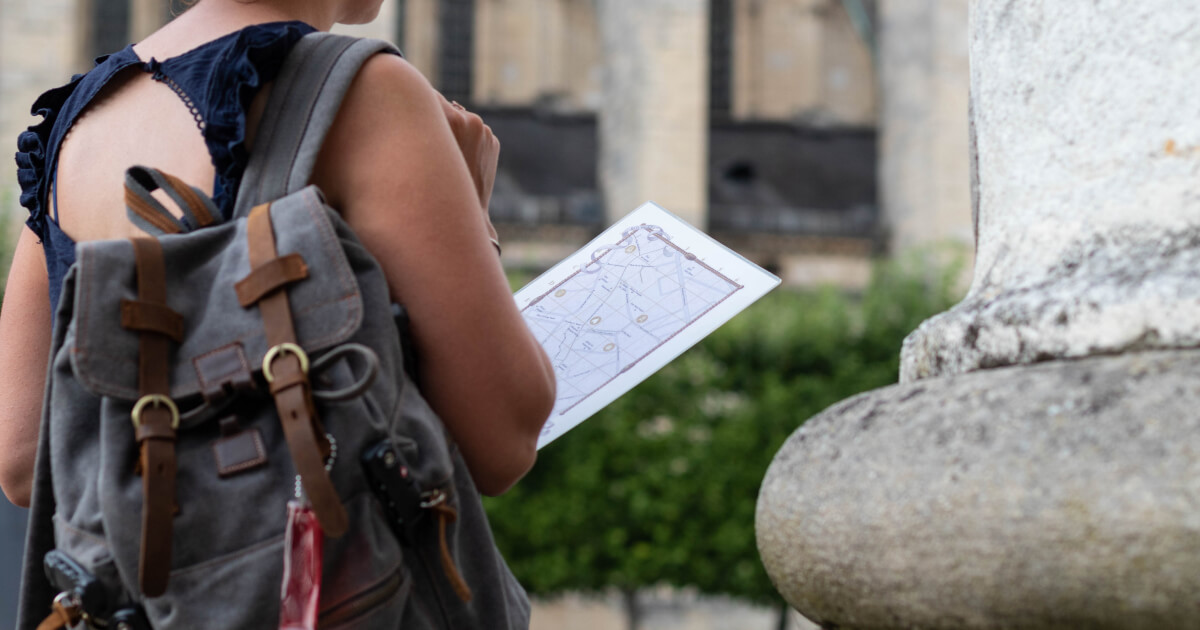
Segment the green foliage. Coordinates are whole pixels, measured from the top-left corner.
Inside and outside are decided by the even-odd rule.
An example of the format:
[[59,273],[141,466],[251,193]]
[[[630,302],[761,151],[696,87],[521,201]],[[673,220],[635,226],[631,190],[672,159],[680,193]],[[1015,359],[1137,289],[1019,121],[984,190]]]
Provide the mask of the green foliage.
[[18,229],[12,229],[12,216],[17,204],[13,202],[14,195],[11,189],[0,186],[0,300],[4,299],[4,288],[8,280],[8,268],[12,263],[12,251],[16,250]]
[[901,341],[920,321],[952,304],[951,282],[959,275],[954,268],[932,275],[921,261],[878,264],[869,289],[857,299],[831,289],[800,293],[780,290],[770,294],[622,398],[542,451],[532,473],[505,496],[486,501],[496,538],[518,578],[530,592],[542,595],[616,587],[628,590],[664,582],[771,604],[780,601],[759,561],[754,536],[754,511],[760,482],[780,445],[803,421],[845,397],[896,382]]
[[17,209],[15,201],[15,193],[11,189],[0,187],[0,299],[2,299],[15,246],[20,230],[13,228],[13,216]]

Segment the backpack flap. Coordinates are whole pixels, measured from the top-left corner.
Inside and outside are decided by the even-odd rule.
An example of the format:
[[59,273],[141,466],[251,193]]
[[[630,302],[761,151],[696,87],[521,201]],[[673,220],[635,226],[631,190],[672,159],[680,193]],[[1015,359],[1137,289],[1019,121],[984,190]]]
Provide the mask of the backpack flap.
[[[245,219],[196,231],[160,237],[167,271],[167,304],[184,318],[184,341],[174,350],[170,380],[171,398],[181,400],[200,393],[202,386],[194,365],[195,360],[238,343],[251,371],[260,371],[268,346],[258,307],[242,308],[234,285],[250,273]],[[307,268],[307,277],[286,287],[299,345],[312,355],[348,340],[362,324],[363,304],[357,283],[318,191],[312,186],[274,202],[270,209],[279,255],[300,254]],[[128,240],[83,242],[78,245],[78,275],[75,291],[76,314],[71,366],[78,381],[94,394],[132,401],[138,398],[138,333],[122,327],[122,301],[137,299],[132,246]]]

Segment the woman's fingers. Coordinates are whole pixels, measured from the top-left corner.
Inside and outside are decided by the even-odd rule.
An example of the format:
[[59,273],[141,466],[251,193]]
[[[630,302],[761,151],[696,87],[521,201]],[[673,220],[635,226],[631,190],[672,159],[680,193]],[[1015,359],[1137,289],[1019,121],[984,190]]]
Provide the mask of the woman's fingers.
[[478,115],[471,112],[455,101],[449,101],[443,96],[441,100],[444,113],[471,174],[482,209],[486,212],[494,183],[500,145],[491,130]]

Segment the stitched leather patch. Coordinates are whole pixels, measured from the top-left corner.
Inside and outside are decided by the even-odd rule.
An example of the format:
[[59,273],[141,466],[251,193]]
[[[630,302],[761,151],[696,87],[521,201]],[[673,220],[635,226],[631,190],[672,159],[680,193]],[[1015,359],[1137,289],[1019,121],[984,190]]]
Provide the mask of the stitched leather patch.
[[267,457],[260,431],[254,428],[219,438],[212,445],[214,455],[219,476],[223,478],[257,468],[267,463]]
[[193,364],[201,391],[207,401],[213,404],[220,404],[228,397],[242,389],[252,389],[254,385],[249,364],[240,343],[234,343],[216,349],[193,359]]

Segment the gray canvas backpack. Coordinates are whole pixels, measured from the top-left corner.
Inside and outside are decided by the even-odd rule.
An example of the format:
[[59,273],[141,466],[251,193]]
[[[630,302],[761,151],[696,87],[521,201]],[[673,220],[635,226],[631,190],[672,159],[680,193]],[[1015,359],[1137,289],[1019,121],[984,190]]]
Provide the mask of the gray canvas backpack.
[[[304,494],[325,534],[319,612],[320,628],[526,628],[529,603],[496,549],[469,472],[439,419],[424,401],[405,362],[407,346],[380,267],[315,187],[307,185],[319,149],[353,77],[367,57],[394,49],[382,42],[315,33],[298,42],[275,82],[231,220],[223,222],[206,196],[169,175],[137,166],[127,173],[126,195],[131,217],[155,238],[79,243],[56,319],[36,467],[19,627],[51,627],[278,629],[289,500]],[[178,220],[149,193],[161,188],[185,213]]]

